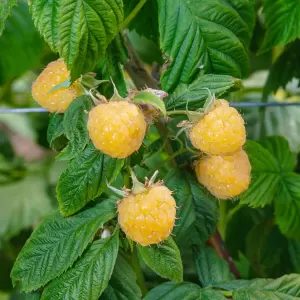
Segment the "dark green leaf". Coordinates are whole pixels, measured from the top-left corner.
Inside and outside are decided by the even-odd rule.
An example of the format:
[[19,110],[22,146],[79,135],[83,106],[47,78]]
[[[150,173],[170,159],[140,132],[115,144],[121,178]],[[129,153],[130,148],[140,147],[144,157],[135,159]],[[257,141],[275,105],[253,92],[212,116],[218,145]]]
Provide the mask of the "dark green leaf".
[[11,10],[13,6],[17,5],[17,0],[8,0],[4,1],[1,1],[0,4],[0,37],[4,29],[5,23],[6,18],[8,18],[10,14]]
[[20,282],[22,290],[27,291],[35,290],[60,275],[70,267],[93,239],[98,229],[106,222],[116,216],[116,204],[114,200],[106,200],[90,207],[74,216],[67,218],[62,217],[59,212],[54,213],[44,218],[35,230],[20,253],[16,261],[11,274],[14,284]]
[[82,75],[93,70],[97,62],[104,57],[108,45],[118,33],[123,20],[123,5],[121,0],[105,0],[100,2],[91,0],[63,0],[61,4],[61,11],[59,21],[60,25],[59,36],[60,40],[59,47],[59,53],[64,58],[67,65],[71,71],[71,76],[73,81]]
[[118,231],[111,237],[98,240],[92,243],[92,244],[78,261],[74,265],[73,267],[54,280],[45,288],[41,299],[51,299],[55,300],[68,299],[82,299],[97,300],[103,292],[107,286],[113,271],[118,253],[119,243],[119,233]]
[[298,0],[279,0],[275,1],[271,0],[264,0],[264,13],[266,28],[266,35],[262,46],[259,52],[260,54],[278,45],[284,45],[294,40],[300,36],[300,25],[298,21],[300,17],[300,4]]
[[199,77],[190,84],[180,84],[171,95],[167,98],[166,103],[167,110],[178,109],[185,109],[188,104],[188,109],[193,110],[200,108],[202,108],[208,96],[207,87],[214,94],[219,97],[226,93],[231,91],[240,89],[242,85],[241,80],[230,76],[222,75],[218,75],[208,74]]
[[44,1],[36,0],[31,0],[30,9],[34,23],[40,33],[44,38],[47,43],[49,44],[53,51],[57,52],[59,44],[59,19],[60,5],[62,1],[58,0],[48,0]]
[[138,250],[145,263],[155,272],[163,278],[167,278],[173,281],[177,282],[181,282],[183,279],[183,268],[179,250],[177,246],[171,237],[167,238],[162,244],[149,246],[145,247],[138,245]]
[[282,172],[288,172],[293,171],[296,165],[296,157],[290,150],[289,144],[287,140],[283,137],[279,136],[274,136],[272,137],[268,137],[268,138],[261,141],[260,144],[268,150],[276,159],[278,164],[281,171]]
[[204,189],[193,176],[185,172],[178,170],[172,170],[166,177],[164,180],[167,187],[174,192],[174,196],[178,208],[176,226],[173,231],[176,241],[180,243],[185,241],[192,229],[196,231],[197,240],[198,240],[202,243],[206,242],[215,230],[219,215],[218,208],[215,201]]
[[114,40],[110,43],[107,49],[106,54],[104,58],[101,62],[99,66],[102,79],[108,79],[108,80],[112,79],[117,88],[119,93],[122,97],[126,97],[128,93],[125,79],[124,75],[123,68],[124,63],[128,60],[128,55],[125,43],[124,38],[121,34],[118,34]]
[[213,73],[227,75],[231,75],[240,78],[244,76],[248,73],[249,62],[247,52],[242,42],[249,38],[249,29],[247,24],[235,9],[222,0],[199,0],[195,1],[175,0],[160,0],[158,3],[160,37],[162,50],[168,58],[166,68],[162,73],[161,80],[163,89],[168,92],[173,90],[180,83],[188,83],[199,73],[202,68],[205,73]]
[[299,273],[300,273],[300,241],[294,240],[289,240],[289,253],[290,259],[293,265],[296,272]]
[[268,150],[258,143],[253,141],[248,141],[246,145],[245,149],[249,157],[250,162],[252,167],[251,177],[251,183],[248,190],[242,195],[240,199],[242,204],[247,204],[252,207],[262,207],[272,202],[278,189],[278,185],[280,181],[280,168],[276,160],[273,156]]
[[240,17],[244,22],[248,28],[248,30],[242,34],[240,36],[241,41],[244,43],[245,47],[248,47],[252,37],[252,33],[255,25],[255,1],[249,0],[226,0],[226,2],[230,5],[237,11],[240,16]]
[[4,156],[4,158],[8,160],[9,161],[11,161],[15,155],[14,150],[11,144],[9,137],[5,131],[0,128],[0,154]]
[[113,159],[101,153],[100,151],[96,150],[92,143],[79,155],[79,156],[69,162],[67,169],[60,175],[57,187],[57,198],[60,206],[60,210],[63,215],[66,216],[73,214],[82,208],[91,200],[95,199],[103,193],[107,187],[107,182],[113,182],[123,166],[124,160]]
[[51,113],[50,117],[47,134],[47,139],[49,144],[52,149],[57,150],[62,150],[62,147],[66,144],[62,143],[61,145],[61,141],[64,140],[63,137],[65,133],[64,127],[63,124],[64,116],[63,114]]
[[204,300],[226,300],[228,299],[217,291],[209,289],[202,289],[201,291],[201,295],[199,299]]
[[5,22],[5,29],[0,39],[0,85],[21,75],[28,70],[39,66],[41,57],[43,53],[42,49],[44,44],[35,28],[26,2],[24,1],[19,1],[19,5],[11,10],[11,15]]
[[75,157],[84,150],[84,149],[89,142],[89,136],[87,126],[88,117],[88,113],[92,107],[92,103],[90,97],[84,95],[77,98],[71,103],[64,115],[63,125],[65,134],[69,141],[68,146],[57,156],[61,160],[69,160]]
[[126,260],[123,255],[119,254],[116,263],[113,273],[108,286],[99,300],[126,300],[124,299],[133,300],[138,300],[142,298],[141,290],[137,284],[136,280],[137,280],[135,272],[132,269],[130,265]]
[[[158,28],[158,21],[157,14],[158,16],[157,0],[147,0],[143,7],[129,24],[128,28],[137,32],[138,34],[156,42],[158,42],[159,37]],[[140,1],[141,0],[123,0],[124,4],[124,10],[125,18],[127,17]]]
[[275,92],[281,87],[285,88],[288,83],[294,78],[300,78],[300,40],[297,40],[291,44],[287,46],[283,53],[279,56],[272,66],[269,73],[264,89],[264,96],[267,97],[270,93]]
[[[286,272],[290,272],[290,265],[288,255],[288,247],[286,238],[281,234],[277,226],[274,226],[273,220],[268,219],[252,227],[245,238],[246,242],[245,254],[249,261],[251,269],[251,276],[262,277],[275,277],[280,276]],[[280,261],[280,264],[277,262]]]
[[200,286],[197,285],[192,283],[182,282],[184,283],[166,283],[158,286],[153,289],[148,293],[144,299],[145,300],[199,300],[200,298],[201,290]]
[[299,238],[300,222],[299,214],[300,208],[300,175],[295,173],[290,172],[285,174],[283,176],[279,186],[278,194],[276,195],[275,208],[276,222],[282,232],[286,235],[291,238]]
[[203,246],[201,247],[194,247],[193,251],[194,255],[195,263],[200,282],[201,282],[202,286],[210,286],[215,284],[219,282],[226,281],[234,279],[229,269],[229,266],[226,261],[219,257],[216,253],[214,249]]

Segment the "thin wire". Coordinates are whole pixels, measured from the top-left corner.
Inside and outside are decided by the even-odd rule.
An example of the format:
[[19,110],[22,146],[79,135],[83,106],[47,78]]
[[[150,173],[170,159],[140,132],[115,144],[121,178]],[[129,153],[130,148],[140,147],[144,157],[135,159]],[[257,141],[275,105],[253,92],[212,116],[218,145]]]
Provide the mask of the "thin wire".
[[0,108],[0,114],[17,114],[32,113],[49,112],[46,109],[42,108]]
[[[267,103],[257,102],[235,102],[230,104],[231,107],[241,108],[245,108],[266,107],[276,107],[295,106],[300,106],[300,102],[298,103],[287,103],[271,102]],[[0,114],[13,114],[34,113],[39,113],[43,112],[44,113],[49,111],[43,108],[0,108]]]

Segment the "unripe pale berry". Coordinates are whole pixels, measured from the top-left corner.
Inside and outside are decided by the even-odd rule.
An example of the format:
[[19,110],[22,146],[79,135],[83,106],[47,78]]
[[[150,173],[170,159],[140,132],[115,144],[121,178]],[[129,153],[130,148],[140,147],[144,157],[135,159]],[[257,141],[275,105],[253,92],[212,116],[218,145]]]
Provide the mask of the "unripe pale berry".
[[201,159],[196,163],[195,170],[199,182],[205,186],[215,196],[220,199],[228,199],[239,195],[247,189],[251,180],[251,166],[247,154],[243,150],[228,156],[212,156]]
[[108,103],[100,104],[91,110],[89,114],[88,125],[88,129],[90,137],[96,148],[108,155],[115,158],[126,158],[134,152],[138,150],[142,144],[146,132],[147,126],[144,116],[139,107],[126,101],[113,101]]
[[174,224],[176,216],[176,203],[170,190],[167,187],[163,186],[155,186],[146,190],[146,191],[135,195],[135,194],[130,195],[119,202],[118,207],[118,220],[122,229],[129,238],[143,246],[160,243],[166,239],[171,234]]
[[190,132],[190,139],[194,147],[209,155],[227,155],[239,151],[246,141],[246,132],[243,118],[241,116],[235,108],[230,107],[226,100],[216,100],[214,109],[205,115],[198,122],[194,124]]
[[73,100],[80,95],[80,89],[79,84],[76,80],[70,87],[62,87],[54,91],[50,92],[51,89],[67,80],[70,76],[70,73],[66,65],[63,60],[59,59],[59,60],[49,63],[48,65],[38,77],[32,86],[32,96],[40,105],[46,109],[51,112],[58,112],[60,113],[65,112],[68,107]]

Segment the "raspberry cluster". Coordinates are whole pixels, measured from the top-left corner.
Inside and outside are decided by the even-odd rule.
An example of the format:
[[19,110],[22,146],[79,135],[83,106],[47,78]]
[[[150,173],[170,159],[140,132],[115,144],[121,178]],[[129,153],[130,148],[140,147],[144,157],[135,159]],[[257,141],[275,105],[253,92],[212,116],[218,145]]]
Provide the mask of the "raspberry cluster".
[[196,174],[199,182],[205,186],[215,196],[220,199],[228,199],[239,195],[247,189],[250,183],[251,179],[250,175],[251,171],[251,166],[247,154],[242,148],[246,140],[246,132],[243,118],[235,108],[230,107],[226,100],[216,100],[213,108],[207,113],[197,122],[193,124],[190,133],[190,139],[194,147],[204,152],[206,156],[196,162],[195,167]]

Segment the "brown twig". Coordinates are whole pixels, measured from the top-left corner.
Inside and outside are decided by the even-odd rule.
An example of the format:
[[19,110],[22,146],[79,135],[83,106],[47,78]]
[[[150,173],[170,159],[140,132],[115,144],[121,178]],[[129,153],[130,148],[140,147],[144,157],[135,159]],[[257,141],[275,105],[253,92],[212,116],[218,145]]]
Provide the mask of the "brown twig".
[[228,264],[231,272],[235,277],[236,279],[240,279],[240,275],[233,261],[233,260],[228,252],[228,251],[220,234],[219,231],[216,231],[213,236],[212,236],[208,242],[208,245],[212,247],[216,252],[218,256],[225,260]]
[[125,39],[129,55],[129,61],[124,65],[125,69],[129,74],[133,81],[136,86],[137,89],[141,89],[147,87],[155,89],[158,89],[158,83],[151,75],[146,69],[144,64],[142,63],[137,54],[134,48],[126,35],[125,34]]

